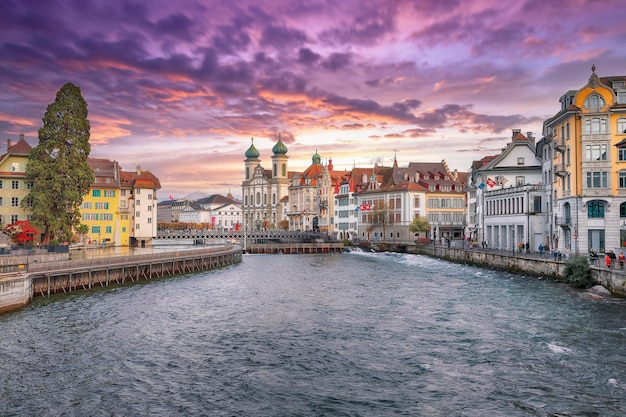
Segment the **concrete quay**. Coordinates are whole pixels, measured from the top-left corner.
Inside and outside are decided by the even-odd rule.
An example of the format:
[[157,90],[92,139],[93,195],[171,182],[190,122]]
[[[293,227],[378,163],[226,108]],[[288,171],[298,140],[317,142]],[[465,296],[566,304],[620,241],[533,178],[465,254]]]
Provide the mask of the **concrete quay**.
[[[555,261],[551,256],[539,257],[535,254],[531,254],[484,249],[466,249],[458,247],[453,247],[426,245],[381,243],[371,245],[375,251],[390,251],[420,254],[453,262],[497,269],[515,273],[546,277],[557,280],[562,279],[566,261]],[[626,298],[626,271],[615,268],[611,269],[604,267],[590,265],[592,277],[596,283],[605,287],[614,295]]]

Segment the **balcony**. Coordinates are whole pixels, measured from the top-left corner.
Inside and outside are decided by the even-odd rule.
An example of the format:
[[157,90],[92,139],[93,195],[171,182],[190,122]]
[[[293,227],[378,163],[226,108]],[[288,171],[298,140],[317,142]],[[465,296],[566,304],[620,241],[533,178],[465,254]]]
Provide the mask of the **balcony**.
[[569,174],[569,172],[565,170],[562,169],[555,172],[555,175],[563,178],[568,176]]

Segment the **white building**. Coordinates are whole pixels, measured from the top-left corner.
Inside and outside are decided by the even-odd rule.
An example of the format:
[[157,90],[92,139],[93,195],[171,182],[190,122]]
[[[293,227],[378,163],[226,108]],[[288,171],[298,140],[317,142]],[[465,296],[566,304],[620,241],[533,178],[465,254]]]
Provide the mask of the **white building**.
[[139,165],[135,171],[131,172],[125,171],[121,171],[121,186],[120,209],[126,209],[130,210],[131,224],[130,235],[131,245],[139,245],[144,246],[152,241],[152,238],[157,236],[157,190],[161,188],[160,183],[158,178],[148,170],[142,170]]
[[479,231],[478,239],[487,242],[489,247],[511,251],[518,250],[521,244],[525,248],[527,242],[530,250],[536,250],[540,244],[545,244],[547,238],[545,230],[546,217],[545,192],[542,183],[542,163],[536,155],[534,140],[530,132],[526,137],[518,129],[514,129],[512,140],[502,153],[474,173],[474,180],[476,184],[476,212],[481,217],[475,220]]
[[245,175],[242,184],[242,192],[243,200],[242,204],[243,226],[248,230],[276,229],[280,221],[284,219],[284,211],[281,201],[288,193],[289,180],[287,148],[282,141],[279,134],[279,140],[272,149],[272,170],[266,170],[261,166],[260,153],[252,143],[245,153]]

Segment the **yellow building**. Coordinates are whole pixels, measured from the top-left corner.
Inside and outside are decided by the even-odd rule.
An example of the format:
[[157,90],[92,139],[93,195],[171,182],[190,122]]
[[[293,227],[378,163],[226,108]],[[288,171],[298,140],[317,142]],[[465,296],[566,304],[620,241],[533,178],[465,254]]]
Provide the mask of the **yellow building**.
[[7,139],[7,151],[0,158],[0,226],[3,227],[17,221],[30,220],[30,213],[21,207],[22,200],[26,197],[32,185],[32,181],[27,181],[25,172],[28,161],[28,157],[31,147],[25,140],[22,133],[19,140],[16,144],[12,145],[10,139]]
[[599,77],[594,66],[587,84],[578,90],[570,90],[560,98],[561,108],[557,114],[544,122],[544,135],[552,144],[553,153],[552,188],[554,240],[560,249],[569,248],[574,253],[585,253],[592,248],[597,251],[618,250],[626,246],[626,76]]
[[84,239],[84,244],[125,246],[129,245],[129,229],[130,225],[128,211],[120,209],[120,168],[117,162],[106,159],[89,158],[88,162],[94,172],[95,180],[90,189],[88,194],[84,196],[83,202],[81,206],[81,223],[87,225],[89,229]]

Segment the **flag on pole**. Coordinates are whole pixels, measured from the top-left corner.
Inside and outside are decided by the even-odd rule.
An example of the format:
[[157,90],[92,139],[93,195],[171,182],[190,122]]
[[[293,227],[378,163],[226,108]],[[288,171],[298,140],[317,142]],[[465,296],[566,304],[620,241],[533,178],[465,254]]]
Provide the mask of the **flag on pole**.
[[482,183],[478,185],[478,188],[482,190],[483,189],[484,189],[486,185],[485,184],[484,182],[480,182]]
[[487,185],[491,188],[495,186],[496,185],[496,181],[491,178],[488,178],[486,182]]

